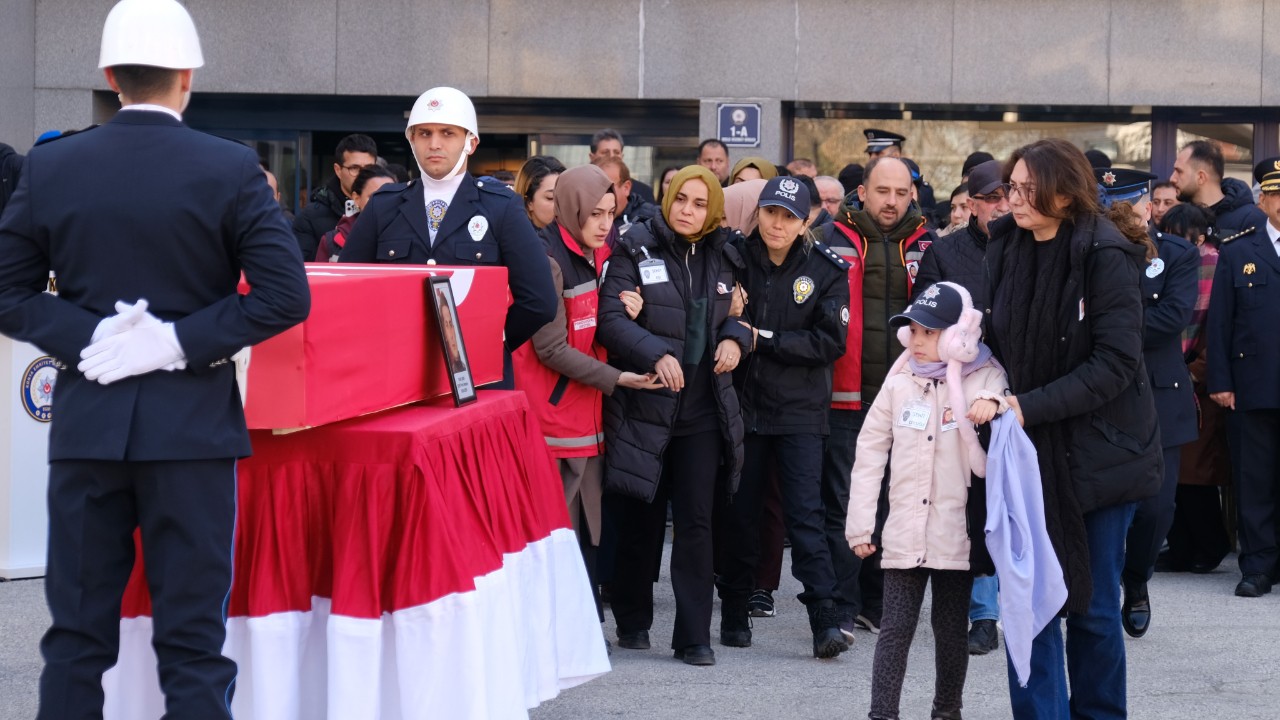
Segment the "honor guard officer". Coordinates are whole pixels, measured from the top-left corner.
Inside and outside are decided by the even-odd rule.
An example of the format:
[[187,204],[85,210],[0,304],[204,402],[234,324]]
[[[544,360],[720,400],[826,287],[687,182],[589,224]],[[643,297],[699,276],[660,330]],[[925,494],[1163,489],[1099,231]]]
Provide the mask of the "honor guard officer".
[[1260,206],[1268,218],[1265,226],[1242,236],[1223,239],[1214,278],[1208,318],[1208,387],[1212,400],[1233,411],[1228,415],[1228,435],[1238,503],[1241,579],[1234,594],[1254,598],[1269,592],[1280,571],[1280,371],[1280,336],[1276,321],[1280,300],[1280,157],[1272,157],[1256,165],[1253,178],[1261,184]]
[[423,177],[397,189],[385,189],[374,196],[360,215],[339,258],[339,262],[378,262],[462,266],[506,266],[513,301],[505,323],[505,342],[508,356],[506,382],[511,382],[509,354],[555,317],[557,302],[545,248],[529,220],[520,198],[503,185],[475,179],[466,171],[468,159],[479,143],[476,115],[471,100],[460,90],[439,86],[422,94],[411,109],[406,132]]
[[[1199,432],[1192,384],[1182,350],[1182,333],[1190,322],[1198,294],[1200,255],[1196,248],[1180,236],[1148,230],[1157,254],[1148,260],[1140,281],[1144,308],[1143,355],[1160,425],[1164,470],[1159,494],[1139,502],[1127,535],[1124,567],[1121,575],[1124,592],[1120,618],[1125,631],[1135,638],[1145,634],[1151,621],[1151,606],[1147,588],[1158,552],[1172,524],[1182,445],[1195,440]],[[1128,202],[1145,222],[1150,216],[1151,184],[1158,176],[1138,170],[1096,166],[1094,172],[1102,205],[1107,208],[1117,203]]]
[[[0,229],[0,331],[52,355],[59,368],[49,443],[49,537],[46,594],[53,623],[42,640],[39,719],[102,717],[102,674],[117,662],[122,596],[134,564],[134,529],[140,528],[153,610],[153,643],[168,718],[228,718],[237,666],[223,655],[225,602],[230,590],[236,505],[235,461],[251,452],[231,355],[303,321],[310,308],[309,292],[297,244],[267,185],[256,155],[244,146],[189,129],[180,120],[192,86],[193,69],[203,65],[198,35],[187,11],[175,0],[120,0],[104,24],[100,60],[108,85],[119,93],[123,107],[107,124],[33,148]],[[43,293],[51,270],[57,273],[59,295]],[[237,294],[242,270],[252,290]]]
[[867,143],[865,151],[871,160],[880,157],[901,157],[903,144],[907,138],[903,135],[887,131],[871,128],[864,130]]

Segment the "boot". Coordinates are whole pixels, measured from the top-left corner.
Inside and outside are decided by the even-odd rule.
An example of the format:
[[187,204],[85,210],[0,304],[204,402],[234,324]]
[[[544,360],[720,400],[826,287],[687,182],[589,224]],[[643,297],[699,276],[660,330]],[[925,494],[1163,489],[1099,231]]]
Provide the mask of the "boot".
[[833,600],[828,599],[815,602],[807,606],[811,628],[813,635],[813,649],[815,658],[834,658],[849,648],[839,627],[839,615]]
[[722,645],[733,647],[750,647],[752,638],[751,623],[746,597],[722,598],[721,614],[720,641]]

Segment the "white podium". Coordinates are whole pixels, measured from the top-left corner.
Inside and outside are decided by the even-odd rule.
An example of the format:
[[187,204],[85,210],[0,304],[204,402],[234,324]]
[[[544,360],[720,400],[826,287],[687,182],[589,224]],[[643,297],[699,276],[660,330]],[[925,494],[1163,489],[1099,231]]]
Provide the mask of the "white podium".
[[48,521],[46,503],[48,468],[48,436],[52,397],[57,375],[53,360],[31,345],[0,336],[0,398],[6,410],[0,413],[0,547],[0,578],[13,579],[44,576],[45,571]]

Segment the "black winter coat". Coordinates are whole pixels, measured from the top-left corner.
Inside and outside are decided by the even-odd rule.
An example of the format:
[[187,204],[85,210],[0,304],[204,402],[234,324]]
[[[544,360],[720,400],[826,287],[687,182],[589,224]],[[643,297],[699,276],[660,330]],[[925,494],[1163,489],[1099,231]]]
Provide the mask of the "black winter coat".
[[773,265],[758,229],[748,237],[735,237],[746,266],[741,280],[748,297],[746,313],[751,325],[772,335],[759,334],[754,352],[735,370],[735,384],[739,388],[745,432],[769,435],[796,434],[829,434],[833,363],[845,353],[849,318],[848,264],[824,244],[797,241],[781,265]]
[[0,142],[0,214],[2,214],[9,198],[16,189],[24,161],[24,156],[18,153],[9,145]]
[[[1138,281],[1145,247],[1128,242],[1110,222],[1097,216],[1077,222],[1070,238],[1070,270],[1056,332],[1072,369],[1059,379],[1018,396],[1026,425],[1066,421],[1070,440],[1068,461],[1077,499],[1083,512],[1152,497],[1162,481],[1161,443],[1153,398],[1143,357],[1143,305]],[[1018,229],[1011,215],[993,222],[985,262],[989,284],[987,304],[997,316],[1003,311],[992,302],[999,287],[1005,243],[1016,241],[1032,242]],[[1003,362],[1000,340],[988,321],[985,340]]]
[[[683,358],[690,281],[684,269],[685,253],[708,253],[704,266],[709,308],[707,334],[710,353],[723,338],[738,342],[745,357],[750,348],[751,333],[729,314],[732,292],[744,264],[736,248],[728,243],[729,231],[720,228],[693,245],[676,235],[660,216],[636,224],[618,241],[603,273],[596,340],[609,352],[609,363],[620,370],[648,374],[665,354]],[[649,502],[653,500],[662,471],[664,455],[679,412],[680,394],[666,389],[636,390],[619,386],[603,403],[606,449],[605,489]],[[743,423],[730,372],[712,376],[730,493],[736,491],[743,460]],[[650,259],[663,261],[669,281],[645,285],[640,281],[639,263]],[[639,287],[644,301],[643,310],[634,322],[627,316],[618,294]]]
[[308,204],[297,213],[292,224],[292,228],[305,262],[313,261],[316,257],[320,243],[325,234],[333,230],[345,213],[346,198],[342,191],[338,178],[334,177],[323,186],[312,192]]
[[986,283],[983,264],[988,238],[978,225],[977,218],[971,218],[967,227],[937,239],[925,249],[914,284],[911,298],[912,302],[928,287],[940,281],[954,282],[969,291],[976,309],[984,312],[988,306],[986,300]]
[[1231,236],[1254,229],[1263,231],[1267,222],[1266,215],[1255,204],[1251,188],[1242,181],[1232,178],[1227,178],[1221,181],[1221,190],[1225,197],[1210,208],[1216,219],[1215,226],[1216,237],[1222,238]]

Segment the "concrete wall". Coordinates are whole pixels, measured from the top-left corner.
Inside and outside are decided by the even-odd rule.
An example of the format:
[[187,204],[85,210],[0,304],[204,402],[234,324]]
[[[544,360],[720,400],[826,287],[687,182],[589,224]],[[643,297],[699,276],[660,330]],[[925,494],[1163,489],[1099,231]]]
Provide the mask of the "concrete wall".
[[36,138],[35,123],[35,0],[0,0],[0,141],[10,145],[23,154]]
[[[478,96],[606,98],[735,98],[872,103],[1249,106],[1280,103],[1280,0],[857,0],[555,0],[546,3],[494,0],[186,0],[202,34],[207,66],[197,74],[197,91],[377,95],[414,95],[435,84],[451,84]],[[73,125],[94,112],[87,90],[104,88],[96,63],[99,32],[111,0],[1,0],[0,48],[17,39],[5,54],[30,53],[31,6],[35,15],[35,113],[38,127]],[[5,69],[6,97],[11,74],[30,73],[30,68]]]

